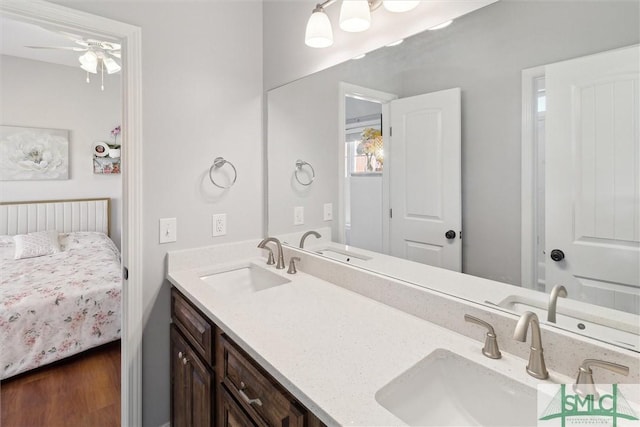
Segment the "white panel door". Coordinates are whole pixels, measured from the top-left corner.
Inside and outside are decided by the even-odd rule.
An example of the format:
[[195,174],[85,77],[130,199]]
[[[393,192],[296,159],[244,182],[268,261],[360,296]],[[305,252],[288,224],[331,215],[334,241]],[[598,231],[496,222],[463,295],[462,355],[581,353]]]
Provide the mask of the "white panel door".
[[[640,144],[638,125],[639,116],[639,47],[635,46],[546,66],[547,101],[546,130],[546,247],[547,289],[561,283],[568,289],[569,297],[636,313],[640,306]],[[564,259],[555,262],[551,257],[553,249],[563,251]]]
[[[461,272],[461,92],[459,88],[446,90],[392,101],[390,110],[392,133],[387,161],[390,175],[390,205],[393,213],[390,222],[390,255]],[[446,238],[448,230],[456,235],[452,238]]]

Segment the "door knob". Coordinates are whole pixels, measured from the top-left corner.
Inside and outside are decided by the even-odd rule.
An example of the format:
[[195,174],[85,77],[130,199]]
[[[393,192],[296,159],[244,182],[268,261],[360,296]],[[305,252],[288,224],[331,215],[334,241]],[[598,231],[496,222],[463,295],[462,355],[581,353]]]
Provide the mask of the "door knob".
[[553,249],[550,254],[551,259],[556,262],[562,261],[565,257],[565,255],[563,251],[559,249]]
[[450,240],[453,239],[455,239],[456,235],[456,232],[452,230],[448,230],[445,234],[445,237]]

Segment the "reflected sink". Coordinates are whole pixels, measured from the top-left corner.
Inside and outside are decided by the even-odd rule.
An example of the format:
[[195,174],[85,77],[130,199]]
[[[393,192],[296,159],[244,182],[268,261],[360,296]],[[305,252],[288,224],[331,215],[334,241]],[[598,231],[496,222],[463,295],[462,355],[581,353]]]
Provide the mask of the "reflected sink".
[[[598,339],[602,339],[630,349],[636,350],[640,349],[640,336],[633,332],[622,330],[623,326],[619,323],[616,325],[608,325],[604,323],[610,320],[588,313],[578,313],[565,307],[558,307],[556,315],[556,326],[576,333],[586,335]],[[523,313],[528,310],[535,313],[541,321],[546,322],[547,316],[547,312],[546,301],[539,301],[534,299],[512,295],[497,303],[498,306],[517,313]],[[562,304],[562,300],[559,300],[558,305]],[[486,303],[493,304],[489,301],[485,301]]]
[[228,295],[247,294],[261,291],[290,282],[287,278],[272,272],[256,265],[252,264],[224,271],[200,277],[200,279],[212,287],[216,291]]
[[411,426],[537,426],[537,390],[447,350],[437,349],[408,370],[393,380],[377,392],[375,398],[384,407],[407,424]]
[[354,260],[367,261],[373,259],[370,257],[348,249],[342,249],[327,247],[328,248],[316,249],[315,252],[329,258],[344,262],[353,262]]

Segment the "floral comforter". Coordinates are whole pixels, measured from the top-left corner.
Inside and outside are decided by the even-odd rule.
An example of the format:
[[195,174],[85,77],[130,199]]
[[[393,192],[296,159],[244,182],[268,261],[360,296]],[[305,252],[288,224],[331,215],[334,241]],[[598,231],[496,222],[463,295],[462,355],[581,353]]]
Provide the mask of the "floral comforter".
[[14,245],[12,236],[0,236],[0,378],[4,379],[34,368],[47,364],[91,348],[120,338],[121,324],[121,272],[119,251],[110,239],[103,233],[91,232],[60,234],[61,253],[26,259],[14,260]]

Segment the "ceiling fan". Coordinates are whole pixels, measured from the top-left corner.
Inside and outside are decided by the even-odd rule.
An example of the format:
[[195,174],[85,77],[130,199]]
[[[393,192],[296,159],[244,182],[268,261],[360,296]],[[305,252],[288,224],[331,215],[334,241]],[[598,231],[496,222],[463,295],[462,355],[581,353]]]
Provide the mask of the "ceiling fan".
[[86,82],[90,83],[89,73],[97,74],[98,70],[101,70],[102,82],[101,89],[104,90],[104,71],[106,70],[108,74],[113,74],[121,71],[121,66],[114,58],[121,59],[121,45],[117,43],[87,38],[86,39],[76,35],[60,31],[62,35],[76,43],[77,46],[26,46],[27,48],[38,49],[68,50],[76,52],[85,52],[79,56],[80,67],[87,72]]

